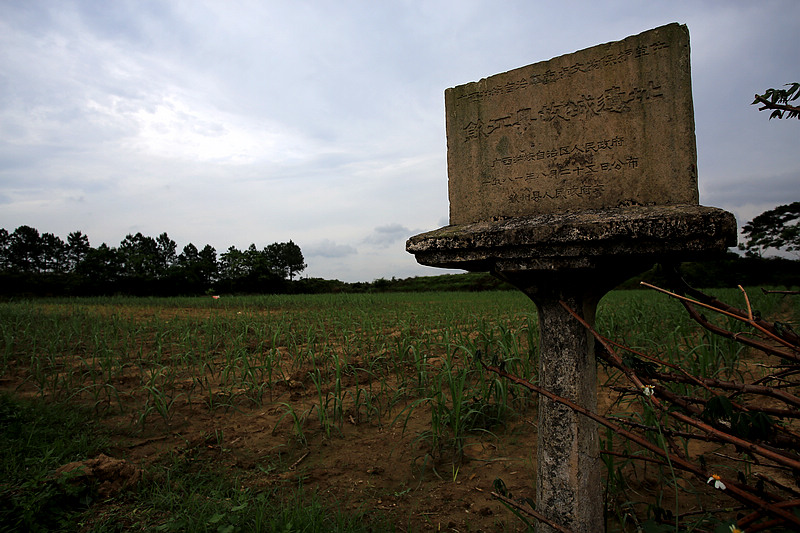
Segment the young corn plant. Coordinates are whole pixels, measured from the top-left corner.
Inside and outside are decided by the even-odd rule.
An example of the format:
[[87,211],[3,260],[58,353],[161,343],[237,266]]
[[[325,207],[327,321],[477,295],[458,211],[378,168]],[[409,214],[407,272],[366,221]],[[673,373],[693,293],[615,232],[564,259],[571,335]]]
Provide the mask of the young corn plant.
[[330,438],[332,429],[335,425],[335,419],[331,421],[331,415],[329,411],[329,405],[333,402],[335,410],[337,400],[335,396],[331,395],[330,391],[324,391],[324,385],[322,376],[320,371],[317,367],[311,375],[311,378],[317,391],[318,403],[311,408],[316,407],[320,424],[327,438]]
[[427,453],[435,462],[448,456],[452,464],[459,465],[463,459],[468,445],[467,441],[469,434],[477,432],[491,434],[489,428],[497,421],[495,407],[491,405],[489,396],[485,397],[481,391],[481,383],[474,383],[477,374],[468,368],[460,366],[451,366],[456,359],[446,363],[432,379],[433,385],[428,395],[412,402],[395,417],[395,423],[405,414],[403,425],[403,433],[405,433],[410,417],[417,410],[424,407],[430,410],[430,427],[418,434],[414,441],[425,446]]
[[175,404],[183,394],[181,393],[176,393],[174,370],[168,366],[160,366],[162,367],[150,370],[150,376],[147,382],[143,385],[143,389],[146,395],[143,407],[137,421],[138,424],[143,430],[145,425],[147,417],[152,413],[158,414],[166,425],[170,425],[175,412],[174,409]]
[[291,416],[292,423],[293,437],[297,442],[305,447],[308,443],[306,436],[303,430],[307,419],[311,412],[310,410],[298,415],[297,410],[290,404],[283,402],[278,405],[283,408],[283,413],[274,426],[272,431],[272,435],[276,435],[279,424],[288,416]]

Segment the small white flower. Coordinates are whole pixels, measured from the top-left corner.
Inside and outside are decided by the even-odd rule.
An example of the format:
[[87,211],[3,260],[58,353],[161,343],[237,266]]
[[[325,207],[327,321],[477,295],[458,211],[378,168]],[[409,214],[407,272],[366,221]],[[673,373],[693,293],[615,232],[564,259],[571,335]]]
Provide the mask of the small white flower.
[[653,396],[654,392],[654,386],[652,385],[645,385],[643,388],[642,392],[645,396],[649,397]]
[[726,488],[725,484],[721,481],[720,476],[716,475],[717,474],[712,474],[712,476],[708,479],[707,483],[710,484],[713,482],[714,488],[721,490],[725,490]]

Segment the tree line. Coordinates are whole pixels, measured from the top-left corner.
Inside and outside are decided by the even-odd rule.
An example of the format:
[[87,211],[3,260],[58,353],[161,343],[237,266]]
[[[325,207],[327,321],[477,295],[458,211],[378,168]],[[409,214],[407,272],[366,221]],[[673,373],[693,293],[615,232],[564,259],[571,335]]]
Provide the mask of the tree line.
[[[231,245],[222,255],[207,243],[201,250],[190,242],[179,254],[175,243],[165,232],[154,238],[139,233],[127,235],[117,248],[102,244],[96,248],[91,247],[87,236],[79,231],[71,232],[65,241],[52,233],[41,233],[30,226],[20,226],[11,233],[0,227],[0,296],[23,295],[83,296],[120,294],[162,296],[232,293],[305,293],[480,290],[511,289],[486,273],[430,276],[353,283],[315,278],[295,279],[306,267],[301,249],[294,242],[274,243],[259,250],[254,243],[242,251]],[[777,257],[765,258],[764,254],[772,250],[800,258],[800,201],[763,212],[743,227],[743,241],[739,246],[745,257],[732,253],[716,261],[684,264],[684,274],[693,286],[708,288],[747,285],[775,285],[796,286],[800,277],[800,261]],[[659,280],[660,271],[658,267],[631,280],[624,287],[636,288],[640,279]]]
[[154,295],[161,296],[218,293],[266,293],[289,292],[295,279],[306,267],[301,249],[293,241],[273,243],[261,249],[252,244],[244,251],[232,246],[220,254],[207,243],[201,250],[190,242],[178,253],[176,244],[165,231],[155,238],[138,233],[127,235],[116,248],[104,243],[97,247],[92,247],[87,236],[80,231],[71,232],[65,241],[51,233],[41,233],[31,226],[20,226],[11,233],[0,227],[0,294],[104,295],[111,294]]

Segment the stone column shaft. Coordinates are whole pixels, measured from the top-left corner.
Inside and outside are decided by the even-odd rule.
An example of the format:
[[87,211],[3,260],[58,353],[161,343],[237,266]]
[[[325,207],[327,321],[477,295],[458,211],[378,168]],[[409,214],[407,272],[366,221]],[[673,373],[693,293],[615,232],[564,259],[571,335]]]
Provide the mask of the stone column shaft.
[[[603,516],[598,428],[593,421],[572,411],[567,407],[540,396],[538,418],[537,495],[537,509],[554,522],[576,532],[603,531],[603,526],[597,519]],[[594,412],[597,408],[597,374],[594,353],[594,340],[586,329],[562,307],[559,300],[563,300],[591,324],[594,320],[596,300],[579,295],[563,295],[559,297],[533,297],[539,311],[539,385],[557,395],[564,397]],[[555,530],[540,522],[538,532],[549,533]]]

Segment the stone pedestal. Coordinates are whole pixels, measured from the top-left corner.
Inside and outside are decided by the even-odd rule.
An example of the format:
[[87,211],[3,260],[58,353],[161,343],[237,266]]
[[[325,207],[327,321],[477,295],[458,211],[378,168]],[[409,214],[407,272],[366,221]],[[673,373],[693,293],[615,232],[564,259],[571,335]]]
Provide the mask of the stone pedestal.
[[[713,258],[736,244],[737,227],[733,215],[719,209],[693,205],[618,208],[567,214],[549,214],[448,226],[410,238],[405,248],[422,264],[438,267],[490,272],[525,292],[535,303],[539,312],[540,347],[539,373],[540,385],[593,411],[597,405],[597,382],[593,337],[560,305],[562,300],[593,325],[597,303],[609,289],[658,262],[670,262]],[[556,523],[576,532],[602,531],[603,517],[598,431],[594,423],[545,398],[540,398],[539,411],[537,466],[537,510]],[[539,531],[552,531],[549,526],[540,523]]]

